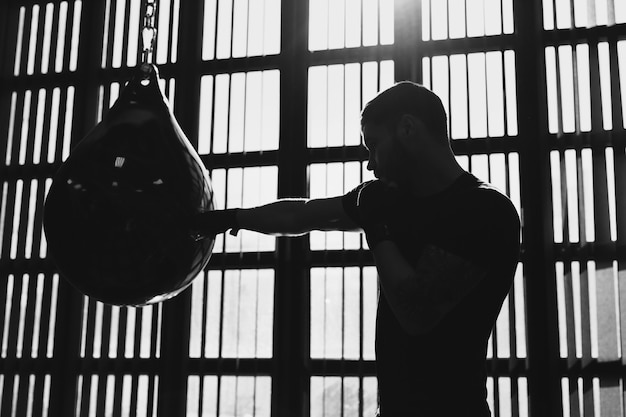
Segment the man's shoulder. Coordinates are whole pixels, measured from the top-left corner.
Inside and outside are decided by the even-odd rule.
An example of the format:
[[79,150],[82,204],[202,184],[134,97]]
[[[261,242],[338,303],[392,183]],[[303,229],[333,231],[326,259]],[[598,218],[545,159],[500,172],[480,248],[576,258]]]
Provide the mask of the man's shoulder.
[[479,214],[483,217],[494,220],[499,219],[506,219],[519,222],[519,214],[515,206],[511,200],[503,191],[489,183],[481,182],[469,195],[466,203],[468,209],[472,210],[473,214]]
[[466,190],[458,196],[458,200],[453,202],[454,207],[448,207],[452,211],[445,221],[447,229],[460,240],[470,240],[475,248],[480,247],[489,247],[495,250],[499,248],[503,250],[507,247],[516,245],[519,240],[520,224],[520,217],[514,204],[501,190],[488,183],[482,182],[476,186]]

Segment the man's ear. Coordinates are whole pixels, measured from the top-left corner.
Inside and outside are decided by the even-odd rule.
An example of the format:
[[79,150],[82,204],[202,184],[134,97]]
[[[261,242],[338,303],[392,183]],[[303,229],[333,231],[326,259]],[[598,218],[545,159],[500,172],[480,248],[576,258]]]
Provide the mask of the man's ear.
[[405,138],[413,136],[417,134],[423,133],[425,127],[421,121],[421,120],[410,114],[403,114],[400,119],[396,126],[397,130],[397,135],[402,138]]

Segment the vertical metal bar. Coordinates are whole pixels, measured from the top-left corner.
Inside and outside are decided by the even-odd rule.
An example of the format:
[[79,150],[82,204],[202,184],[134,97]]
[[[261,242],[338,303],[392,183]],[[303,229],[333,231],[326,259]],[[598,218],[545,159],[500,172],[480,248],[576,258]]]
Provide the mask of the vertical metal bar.
[[116,417],[122,417],[122,395],[125,388],[124,385],[124,374],[120,372],[116,372],[112,380],[114,386],[113,393],[114,391],[113,400],[113,415]]
[[26,410],[28,403],[28,389],[29,379],[27,373],[18,373],[20,381],[17,396],[17,400],[15,405],[14,403],[14,411],[16,415],[26,415]]
[[[52,320],[52,316],[55,312],[51,310],[51,303],[53,287],[52,284],[52,276],[47,274],[42,274],[42,292],[41,311],[41,315],[39,316],[40,328],[38,336],[38,348],[32,353],[38,358],[47,357],[47,348],[49,339],[53,336],[49,334],[49,328],[48,324]],[[0,323],[2,323],[1,317],[0,319]],[[44,187],[40,187],[41,190]]]
[[130,417],[136,417],[138,408],[138,393],[139,389],[138,382],[139,376],[135,373],[133,373],[131,378],[130,401],[129,407],[130,409]]
[[[227,107],[225,129],[226,127],[225,137],[226,135],[226,142],[225,146],[227,155],[231,153],[230,138],[231,134],[230,130],[231,121],[232,95],[233,87],[232,89],[233,77],[233,73],[228,73],[228,95],[227,93],[228,101],[225,107]],[[228,193],[226,190],[225,208],[228,208]],[[224,251],[226,251],[226,246],[227,238],[225,235],[223,239],[224,245]],[[228,183],[228,177],[230,172],[227,172],[227,185]]]
[[[168,41],[168,52],[166,60],[168,62],[175,62],[175,59],[173,59],[174,52],[174,46],[178,47],[178,44],[174,45],[174,41],[176,38],[176,30],[180,28],[180,15],[176,20],[176,8],[177,0],[171,0],[170,5],[169,19],[168,26],[169,30]],[[198,39],[198,60],[200,60],[201,54],[201,44],[202,46],[201,37],[197,35],[202,33],[201,29],[202,25],[201,19],[200,18],[197,26],[198,30],[195,35]],[[178,55],[176,53],[176,58]],[[199,17],[200,15],[196,16]]]
[[74,19],[74,15],[76,12],[76,0],[68,2],[66,26],[64,46],[62,71],[69,73],[72,48],[73,24]]
[[55,65],[57,50],[58,37],[60,14],[60,8],[58,3],[53,6],[52,21],[50,35],[50,46],[48,68],[48,73],[55,73]]
[[[563,123],[564,115],[563,117],[562,95],[563,89],[561,77],[561,71],[562,71],[560,59],[561,52],[559,48],[559,44],[554,46],[555,54],[555,68],[556,90],[556,97],[555,97],[557,108],[556,114],[557,122],[557,140],[563,135],[564,131]],[[563,174],[561,178],[564,178]],[[559,142],[561,145],[563,143]]]
[[121,56],[122,56],[121,67],[126,67],[128,64],[128,56],[129,42],[135,41],[129,39],[129,31],[131,11],[131,1],[124,0],[126,3],[125,8],[125,12],[123,22],[117,22],[117,24],[123,23],[122,51]]
[[593,203],[593,214],[595,241],[602,245],[611,242],[609,202],[609,194],[607,180],[607,175],[612,174],[607,172],[605,153],[605,147],[591,147],[592,157]]
[[0,391],[2,398],[0,402],[0,412],[3,415],[11,415],[12,402],[13,382],[14,380],[12,375],[5,373],[3,376],[3,382],[2,391]]
[[234,30],[235,18],[236,8],[235,1],[237,0],[228,0],[232,3],[231,8],[230,25],[231,23],[230,32],[230,41],[229,54],[228,58],[233,58],[234,40],[235,42]]
[[[493,410],[495,417],[501,417],[500,408],[500,404],[501,402],[500,397],[499,376],[497,372],[492,374],[493,386]],[[494,354],[494,361],[496,359]],[[494,346],[496,345],[494,342]]]
[[519,376],[511,376],[510,380],[511,382],[511,413],[512,417],[520,417],[520,409],[519,386]]
[[23,308],[27,309],[24,315],[24,332],[23,339],[22,358],[31,358],[34,356],[32,347],[33,337],[38,336],[33,334],[33,330],[35,327],[35,321],[40,319],[34,315],[35,314],[37,295],[37,287],[38,283],[36,274],[31,273],[28,280],[27,303]]
[[[101,55],[100,50],[104,33],[102,20],[105,13],[103,1],[96,4],[84,2],[82,12],[80,31],[81,35],[79,45],[79,51],[77,67],[77,77],[80,81],[76,85],[74,118],[77,122],[73,123],[72,136],[72,144],[74,144],[93,128],[97,121],[98,97],[98,84],[97,77],[98,71],[101,67]],[[71,38],[67,37],[66,43],[64,63],[68,63]],[[71,13],[68,12],[68,26],[71,26]],[[112,41],[108,45],[112,48]],[[73,6],[70,10],[74,10]]]
[[[54,88],[50,87],[45,89],[45,100],[42,117],[44,117],[41,133],[40,158],[40,164],[46,164],[48,152],[50,145],[50,133],[52,110],[52,99]],[[38,247],[40,242],[35,242],[38,238],[38,236],[34,236],[33,243],[33,247]],[[40,189],[43,185],[43,179],[40,175]],[[40,225],[41,221],[35,223],[36,225]],[[43,201],[38,199],[38,202]]]
[[[465,94],[466,106],[465,117],[467,122],[465,134],[467,139],[471,139],[471,123],[470,110],[471,106],[470,97],[470,92],[469,88],[470,84],[469,75],[469,65],[468,54],[463,54],[463,58],[465,63],[465,68],[466,70],[464,75],[465,77],[466,89]],[[452,138],[452,134],[451,129],[453,117],[450,111],[449,118],[450,122],[449,123],[450,126],[449,137]],[[468,159],[470,162],[471,167],[471,159],[469,154]],[[449,68],[449,75],[451,78],[451,72]],[[449,96],[451,101],[451,93]],[[447,66],[450,67],[450,65]]]
[[[615,177],[617,224],[622,225],[626,224],[626,198],[622,191],[626,185],[626,159],[624,149],[624,141],[619,134],[624,132],[623,116],[621,111],[622,106],[619,83],[620,76],[626,78],[626,74],[619,74],[617,46],[615,40],[609,40],[611,70],[619,75],[611,77],[611,85],[613,128],[615,136],[611,133],[615,159]],[[618,310],[622,316],[617,318],[619,324],[618,333],[618,353],[621,349],[621,356],[620,361],[623,366],[626,362],[626,322],[624,322],[626,301],[624,286],[624,273],[623,250],[619,250],[616,256],[618,260],[618,275],[616,292]],[[601,380],[601,385],[608,384],[621,386],[622,406],[622,416],[624,412],[624,381],[623,377],[616,381],[609,377],[609,381]],[[624,240],[623,234],[618,227],[617,246],[621,247],[620,243]],[[594,188],[596,174],[594,170]]]
[[[309,357],[309,305],[310,277],[307,259],[308,249],[308,237],[277,239],[276,283],[274,296],[275,304],[273,345],[272,416],[294,415],[309,416],[310,377],[307,368]],[[280,103],[280,131],[278,157],[279,174],[278,198],[305,196],[307,191],[307,118],[307,92],[308,50],[307,46],[309,29],[308,14],[309,0],[298,2],[281,2],[281,53],[279,67],[281,78]]]
[[[11,1],[5,1],[0,3],[0,57],[7,57],[7,50],[11,50],[16,45],[17,37],[17,23],[18,9]],[[0,79],[3,79],[12,73],[13,65],[13,59],[5,59],[0,60]],[[0,115],[3,109],[0,106]]]
[[[161,358],[160,362],[157,411],[159,416],[185,415],[187,393],[187,368],[189,352],[189,335],[190,331],[191,291],[185,291],[175,298],[163,304],[162,319]],[[201,31],[204,3],[200,2],[181,2],[179,19],[186,24],[178,26],[179,34],[178,52],[179,64],[174,75],[177,81],[174,104],[176,118],[192,144],[197,148],[198,114],[200,95],[200,75],[197,68],[201,58]]]
[[44,4],[39,6],[39,11],[38,22],[36,46],[34,66],[34,74],[41,73],[42,55],[43,44],[44,32],[45,16],[46,12],[46,5]]
[[[492,136],[492,132],[490,131],[489,98],[489,78],[488,80],[489,66],[488,68],[489,63],[487,59],[487,51],[481,53],[484,64],[484,77],[485,89],[484,93],[485,105],[485,118],[484,118],[486,134],[487,142],[487,157],[489,157],[490,145],[490,140]],[[492,182],[491,175],[492,170],[491,163],[487,163],[487,170],[488,177]],[[483,1],[483,9],[484,7],[484,0]]]
[[111,325],[112,327],[112,307],[108,305],[104,305],[103,308],[102,322],[101,347],[101,357],[106,358],[110,357]]
[[157,410],[155,408],[155,400],[156,390],[158,379],[158,375],[149,375],[149,381],[147,389],[148,389],[147,402],[148,400],[148,409],[147,416],[152,416],[156,415]]
[[[222,2],[215,0],[215,11],[213,33],[213,59],[217,59],[218,37],[219,30],[218,26],[219,22],[219,17],[220,5]],[[206,5],[207,0],[203,0],[203,1]]]
[[85,298],[84,299],[84,304],[86,307],[87,311],[86,315],[81,311],[82,320],[85,331],[84,332],[80,331],[79,336],[83,340],[85,344],[84,349],[84,358],[94,358],[93,345],[95,326],[94,324],[95,320],[95,301]]
[[[515,279],[509,291],[508,300],[509,320],[508,324],[510,349],[509,360],[509,373],[514,374],[511,378],[512,384],[514,381],[515,390],[512,391],[514,395],[513,398],[515,405],[513,408],[515,417],[519,414],[518,377],[513,371],[516,367],[518,357],[517,344],[517,332],[516,325],[517,321],[515,304],[516,302],[516,296],[515,289],[517,285],[517,270],[514,279]],[[512,198],[511,183],[510,153],[504,153],[505,163],[505,193]],[[503,71],[502,76],[504,104],[503,114],[504,120],[504,136],[507,136],[506,95],[504,88],[506,84],[505,78],[504,59],[501,60]],[[505,56],[502,52],[501,57]],[[521,268],[518,264],[517,269]]]
[[361,265],[359,268],[359,370],[358,368],[359,374],[358,379],[359,383],[358,400],[359,398],[358,415],[359,417],[363,417],[364,403],[365,398],[363,385],[364,381],[363,371],[364,353],[364,345],[363,341],[364,337],[364,283],[363,268]]
[[19,63],[18,74],[21,75],[25,74],[27,70],[27,66],[29,47],[29,40],[28,36],[30,35],[32,19],[32,7],[23,6],[24,10],[24,14],[23,29],[21,36],[22,38],[21,55],[19,58]]
[[[610,71],[612,75],[610,78],[611,100],[612,106],[611,110],[613,123],[613,131],[620,132],[624,132],[624,122],[622,108],[626,103],[622,103],[622,96],[620,93],[620,79],[626,78],[626,73],[620,74],[619,70],[620,68],[618,58],[618,49],[617,47],[618,39],[610,38],[608,42],[609,49]],[[613,22],[615,19],[614,12],[612,9],[613,15]],[[612,4],[609,0],[608,4]]]
[[[56,140],[54,145],[55,149],[53,163],[60,165],[63,155],[63,150],[64,136],[67,108],[68,88],[60,88],[59,93],[59,99],[58,104],[59,108],[56,127],[56,131],[54,133]],[[50,173],[51,176],[55,174]]]
[[[21,124],[24,122],[21,119],[24,111],[24,107],[26,103],[26,91],[23,90],[16,93],[13,131],[12,137],[7,138],[8,142],[11,143],[11,149],[6,149],[7,154],[10,154],[9,158],[10,160],[10,165],[16,165],[19,158],[19,153],[21,130]],[[5,242],[8,242],[10,237],[6,235]],[[9,247],[5,246],[3,247],[7,248]]]
[[563,282],[565,308],[567,355],[567,361],[568,369],[572,369],[576,364],[577,359],[576,348],[576,337],[575,339],[576,330],[574,318],[574,293],[572,277],[571,264],[568,262],[563,262],[563,274],[564,284]]
[[154,307],[155,312],[152,318],[152,326],[153,336],[151,339],[151,358],[160,358],[161,354],[160,346],[159,344],[162,338],[162,318],[163,306],[159,305]]
[[[22,186],[21,201],[19,205],[19,223],[17,226],[17,233],[16,252],[16,261],[23,260],[25,257],[25,245],[27,229],[29,202],[31,184],[29,180],[24,180],[20,178],[18,181],[22,180]],[[32,130],[34,130],[34,122],[31,122]]]
[[45,382],[46,374],[37,372],[33,375],[34,379],[31,383],[33,387],[32,405],[31,406],[33,411],[31,415],[43,415],[43,399],[46,394],[45,389],[46,389]]
[[3,184],[3,192],[6,192],[6,198],[4,202],[5,211],[4,214],[4,231],[3,236],[0,236],[0,252],[3,259],[10,259],[10,250],[12,235],[13,219],[16,214],[14,208],[17,189],[17,180],[11,180],[6,182],[6,185]]
[[[77,373],[76,360],[79,354],[80,343],[82,307],[82,298],[62,280],[59,286],[57,321],[64,324],[55,328],[55,359],[52,371],[49,415],[71,415],[74,411],[74,405],[76,389],[76,377]],[[99,42],[102,38],[102,29],[100,19],[104,14],[102,2],[83,2],[80,30],[79,50],[76,76],[82,81],[76,84],[76,103],[80,104],[75,107],[74,116],[79,122],[73,124],[72,132],[74,141],[88,130],[93,127],[97,106],[97,88],[93,80],[93,71],[100,67],[101,61],[98,51]],[[71,36],[72,30],[67,29],[66,44],[63,69],[68,67],[71,45]],[[72,4],[68,17],[68,28],[72,27],[74,5]],[[60,160],[61,148],[59,145],[56,159]],[[63,132],[62,123],[59,123],[59,132]],[[66,96],[66,89],[62,89],[62,97]],[[62,143],[62,133],[58,138],[58,142]]]
[[590,302],[588,268],[585,261],[581,260],[580,263],[580,294],[581,298],[580,302],[581,314],[581,330],[582,352],[582,366],[584,368],[592,362],[591,353],[590,315]]
[[221,402],[222,396],[220,395],[222,386],[222,376],[220,373],[219,368],[216,376],[217,380],[215,395],[216,397],[216,415],[219,416],[222,414],[221,411]]
[[[35,180],[35,184],[37,188],[34,203],[34,207],[29,208],[33,213],[33,218],[32,243],[31,258],[38,259],[41,257],[40,250],[43,231],[42,227],[43,215],[43,210],[45,198],[45,178],[40,178]],[[49,117],[45,118],[49,120]]]
[[[516,321],[515,299],[514,286],[512,286],[508,296],[508,305],[502,307],[507,308],[509,312],[508,329],[508,333],[510,349],[509,360],[509,372],[511,372],[515,369],[518,357],[517,346]],[[516,381],[518,380],[514,377],[511,379]]]
[[[24,165],[30,165],[33,161],[33,156],[35,137],[37,118],[44,116],[37,113],[38,107],[38,103],[40,99],[38,89],[33,89],[31,95],[30,106],[28,118],[28,124],[26,142],[20,141],[20,155],[23,151],[22,147],[25,147],[25,152]],[[25,212],[21,214],[23,218],[27,218],[27,213]],[[21,207],[28,207],[26,204]]]
[[600,68],[599,69],[600,64],[598,54],[598,41],[589,42],[589,72],[591,96],[591,126],[592,132],[603,132],[602,102],[601,91]]
[[11,308],[9,312],[9,316],[4,320],[8,320],[8,325],[7,342],[8,340],[6,355],[10,362],[14,362],[17,355],[17,341],[19,318],[20,297],[22,288],[22,277],[18,274],[13,274],[13,288]]
[[[13,96],[10,92],[8,86],[8,81],[13,75],[15,52],[7,52],[7,46],[11,45],[14,49],[17,41],[17,36],[19,12],[17,7],[13,7],[9,8],[7,2],[3,2],[0,6],[0,57],[6,57],[0,60],[0,81],[3,86],[0,98],[0,131],[4,135],[8,135],[8,129],[11,123],[12,114],[11,109],[13,101]],[[5,164],[8,143],[13,139],[7,137],[2,143],[0,147],[0,166]]]
[[107,376],[99,373],[98,378],[97,390],[95,394],[96,398],[93,402],[95,405],[96,414],[103,414],[104,409],[105,411],[106,400]]
[[568,389],[569,394],[568,401],[569,399],[570,415],[572,417],[579,417],[583,415],[580,407],[579,396],[582,394],[579,391],[578,378],[576,377],[568,376],[567,379]]
[[[211,78],[212,88],[211,90],[212,94],[211,101],[212,101],[210,118],[211,122],[211,128],[209,133],[210,137],[210,148],[209,152],[212,156],[214,152],[215,142],[215,122],[216,106],[217,102],[216,100],[217,76],[212,74]],[[214,35],[217,37],[217,34]]]
[[[580,98],[581,92],[579,87],[580,85],[579,80],[580,76],[579,72],[578,57],[577,45],[573,44],[572,47],[572,63],[573,79],[574,101],[574,110],[575,132],[580,135],[581,129],[581,125]],[[572,16],[572,21],[574,21],[573,18]]]
[[545,83],[545,59],[541,41],[543,29],[540,0],[515,2],[514,24],[516,31],[516,61],[519,125],[519,135],[521,139],[520,156],[521,196],[524,203],[523,259],[526,276],[528,335],[528,385],[530,401],[528,414],[538,417],[558,416],[562,414],[561,393],[558,365],[559,357],[556,294],[553,257],[549,150],[545,141],[547,130],[547,115]]
[[[223,348],[224,334],[224,311],[225,289],[225,269],[220,270],[220,296],[219,300],[220,304],[219,325],[219,333],[218,350],[217,355],[219,359],[217,372],[218,376],[218,402],[221,383],[221,369]],[[219,410],[219,402],[218,404],[218,412]]]
[[91,399],[92,374],[85,372],[82,375],[82,384],[78,387],[82,392],[80,397],[81,399],[80,416],[85,417],[89,416],[89,411]]
[[422,82],[422,74],[421,61],[424,55],[422,48],[422,1],[401,1],[394,4],[394,33],[395,45],[394,49],[395,73],[395,78],[397,81],[404,80],[410,80],[416,82]]
[[[106,51],[102,51],[104,56],[103,63],[105,68],[111,67],[112,65],[113,48],[115,43],[115,36],[116,10],[117,2],[114,0],[108,0],[106,6],[107,4],[109,9],[104,11],[105,14],[108,13],[108,22],[104,19],[102,24],[103,28],[103,40],[106,39],[107,40],[106,47]],[[109,23],[107,27],[103,27],[107,24],[105,23]]]
[[[557,28],[557,9],[556,4],[557,0],[547,0],[552,2],[552,24],[553,30],[556,30]],[[538,16],[542,16],[541,12]],[[542,28],[544,27],[542,26],[541,26]]]
[[[199,358],[206,358],[207,331],[208,313],[208,305],[209,285],[208,271],[204,270],[202,274],[202,279],[204,283],[202,297],[202,304],[201,325],[200,348]],[[201,386],[203,382],[202,376],[199,376]],[[200,394],[202,391],[200,389]]]
[[134,322],[135,320],[134,328],[134,332],[133,336],[134,344],[133,349],[134,347],[132,358],[138,361],[141,357],[142,333],[143,322],[142,320],[143,312],[143,308],[138,307],[134,309],[135,313]]
[[[501,59],[500,62],[502,70],[502,84],[503,106],[503,136],[505,137],[509,136],[510,129],[509,122],[509,116],[508,118],[509,109],[507,97],[507,73],[506,58],[505,58],[507,50],[503,49],[500,54]],[[509,157],[507,153],[507,162]],[[507,169],[508,167],[508,161],[507,163]],[[504,22],[504,16],[503,19]],[[508,195],[508,189],[507,192]]]

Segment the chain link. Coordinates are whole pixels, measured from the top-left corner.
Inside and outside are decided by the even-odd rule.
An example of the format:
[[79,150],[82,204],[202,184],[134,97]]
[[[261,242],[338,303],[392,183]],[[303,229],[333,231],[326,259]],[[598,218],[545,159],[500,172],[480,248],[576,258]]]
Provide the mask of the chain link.
[[156,5],[156,0],[146,0],[145,14],[143,18],[142,39],[143,43],[142,58],[143,64],[152,64],[153,58],[153,51],[156,40],[157,33],[157,29],[155,25],[156,13],[157,3]]

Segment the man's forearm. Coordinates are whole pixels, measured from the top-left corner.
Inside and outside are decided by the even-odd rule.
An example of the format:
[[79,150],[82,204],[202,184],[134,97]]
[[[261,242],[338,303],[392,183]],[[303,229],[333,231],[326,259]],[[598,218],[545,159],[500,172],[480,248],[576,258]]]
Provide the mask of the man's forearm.
[[341,196],[336,197],[317,199],[283,199],[267,204],[252,208],[223,210],[215,212],[205,212],[199,216],[199,224],[200,230],[207,234],[217,234],[231,229],[235,231],[241,229],[254,231],[265,234],[281,236],[299,236],[315,230],[329,231],[334,230],[358,230],[358,226],[344,213]]
[[375,246],[373,253],[384,293],[399,322],[408,333],[416,334],[429,331],[487,275],[486,267],[432,245],[427,245],[412,265],[403,256],[394,242],[386,240]]
[[420,303],[420,283],[414,269],[402,255],[394,241],[386,240],[377,244],[372,251],[378,272],[381,286],[391,308],[400,323],[407,333],[414,334],[420,332],[421,323],[424,318]]
[[298,214],[303,208],[307,201],[304,199],[284,199],[254,208],[239,209],[237,212],[237,218],[240,229],[250,230],[266,234],[284,236],[296,236],[301,235],[310,231],[305,228],[301,221],[298,221]]

